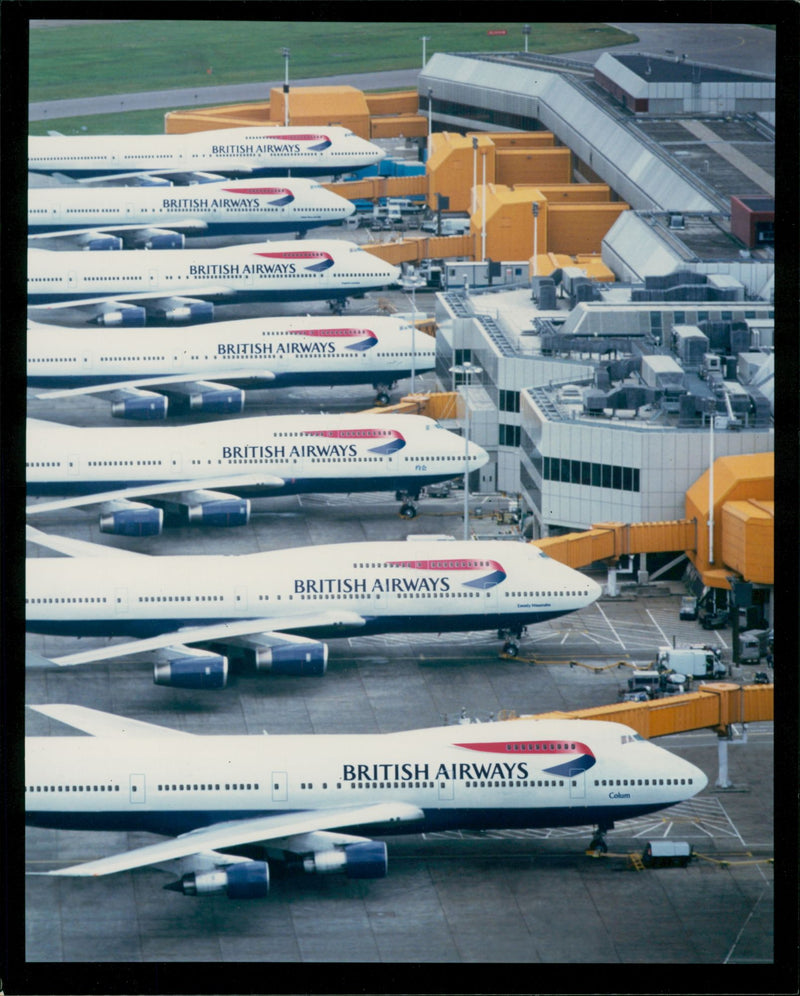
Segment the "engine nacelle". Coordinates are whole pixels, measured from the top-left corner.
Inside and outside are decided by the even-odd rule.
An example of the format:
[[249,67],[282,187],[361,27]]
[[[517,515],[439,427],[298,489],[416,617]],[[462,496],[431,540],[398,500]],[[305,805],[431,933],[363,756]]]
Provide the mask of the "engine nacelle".
[[164,393],[170,400],[174,413],[178,414],[187,412],[219,415],[238,414],[244,410],[245,394],[243,390],[223,384],[199,381],[184,385],[174,385],[164,389]]
[[87,233],[76,238],[76,242],[81,249],[85,251],[110,251],[122,249],[123,243],[121,238],[109,234],[99,233]]
[[103,311],[94,318],[96,324],[106,327],[144,327],[146,323],[146,310],[142,307],[134,305],[127,305]]
[[185,245],[185,237],[182,233],[164,230],[152,229],[136,233],[129,239],[129,244],[135,249],[153,250],[174,249],[183,249]]
[[187,508],[187,515],[189,524],[194,525],[216,527],[236,527],[246,525],[249,521],[251,506],[250,500],[228,497],[204,502]]
[[228,675],[228,659],[222,655],[199,651],[195,653],[168,655],[166,660],[162,660],[154,665],[154,683],[158,685],[188,689],[211,690],[221,689],[226,686]]
[[299,645],[286,645],[276,646],[260,653],[256,669],[260,671],[268,671],[274,675],[307,676],[321,676],[325,674],[327,666],[328,650],[327,644],[316,641],[309,641]]
[[184,298],[171,298],[153,307],[154,314],[161,320],[171,323],[181,323],[185,322],[200,323],[213,321],[214,309],[213,303],[199,300]]
[[138,391],[111,403],[111,413],[113,417],[145,421],[166,419],[169,407],[168,399],[164,396],[153,392]]
[[386,843],[378,841],[365,841],[327,851],[317,852],[304,859],[303,866],[306,872],[324,874],[343,870],[348,878],[359,879],[385,878],[388,872],[388,859]]
[[245,399],[245,392],[240,389],[223,385],[200,385],[202,389],[200,393],[191,397],[189,404],[191,411],[213,414],[237,414],[243,412]]
[[140,503],[129,503],[129,507],[110,510],[100,517],[99,527],[101,532],[117,535],[138,537],[158,535],[163,531],[163,513],[161,509]]
[[252,861],[233,864],[225,868],[207,872],[185,874],[180,881],[168,884],[165,888],[175,891],[179,891],[188,896],[196,896],[226,892],[230,899],[264,898],[268,893],[270,881],[268,863],[260,861]]

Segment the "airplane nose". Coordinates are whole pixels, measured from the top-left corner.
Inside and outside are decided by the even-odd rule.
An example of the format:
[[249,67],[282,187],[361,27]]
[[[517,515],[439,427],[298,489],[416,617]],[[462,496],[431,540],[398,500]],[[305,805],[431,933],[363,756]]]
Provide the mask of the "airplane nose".
[[480,446],[472,442],[468,443],[469,460],[470,464],[473,464],[476,469],[485,465],[489,460],[489,454]]

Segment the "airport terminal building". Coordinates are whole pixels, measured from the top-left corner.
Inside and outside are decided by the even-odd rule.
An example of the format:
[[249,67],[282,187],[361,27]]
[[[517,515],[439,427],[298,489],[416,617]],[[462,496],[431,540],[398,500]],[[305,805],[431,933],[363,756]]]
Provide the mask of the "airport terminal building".
[[[522,279],[497,278],[491,287],[454,263],[437,302],[437,375],[445,387],[457,387],[469,410],[471,438],[491,452],[493,460],[471,484],[481,491],[497,490],[520,495],[529,536],[538,538],[604,521],[632,522],[674,519],[684,516],[686,491],[717,457],[774,450],[774,78],[686,63],[683,59],[603,54],[593,67],[582,63],[516,54],[507,56],[434,55],[419,78],[420,107],[442,131],[548,131],[572,151],[572,183],[607,183],[613,200],[628,203],[602,241],[602,261],[616,280],[588,279],[582,270],[566,266],[531,281],[520,260],[501,260],[494,273],[523,272]],[[451,372],[467,359],[479,368],[465,385],[463,375]]]

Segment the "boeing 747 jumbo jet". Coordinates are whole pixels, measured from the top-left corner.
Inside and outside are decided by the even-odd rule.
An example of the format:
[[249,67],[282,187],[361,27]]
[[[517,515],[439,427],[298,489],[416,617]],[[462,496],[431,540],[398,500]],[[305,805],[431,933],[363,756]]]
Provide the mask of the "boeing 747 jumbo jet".
[[301,235],[313,227],[339,225],[356,210],[354,204],[312,180],[285,177],[272,182],[255,179],[212,182],[184,191],[158,187],[88,189],[80,186],[30,188],[28,192],[28,217],[29,243],[32,247],[95,250],[184,248],[184,235],[199,236],[253,234],[271,232],[296,232]]
[[270,863],[282,863],[301,873],[343,872],[353,879],[383,878],[387,873],[387,846],[376,837],[441,831],[597,825],[591,848],[605,850],[604,834],[618,822],[660,810],[692,798],[707,786],[707,777],[698,767],[647,741],[630,727],[611,722],[570,719],[513,720],[380,734],[298,735],[194,735],[73,705],[36,705],[33,709],[91,735],[25,739],[26,822],[32,826],[77,830],[150,832],[171,838],[117,854],[39,874],[72,877],[95,877],[154,865],[179,877],[164,887],[191,897],[223,892],[232,899],[261,898],[269,893]]
[[401,270],[355,244],[344,240],[308,240],[299,248],[297,242],[269,242],[200,250],[165,250],[155,253],[127,250],[99,253],[76,251],[53,252],[37,249],[28,249],[28,300],[30,305],[49,305],[51,309],[78,308],[100,324],[145,325],[148,315],[166,322],[208,320],[213,316],[212,299],[229,303],[245,301],[336,300],[398,284]]
[[192,411],[219,415],[243,410],[246,389],[371,384],[377,392],[376,404],[389,404],[389,392],[397,380],[435,368],[435,340],[426,334],[413,333],[410,324],[395,316],[257,318],[176,328],[116,329],[72,328],[27,322],[27,383],[30,388],[62,388],[37,397],[51,399],[91,394],[110,400],[114,417],[145,420],[166,418],[168,414]]
[[338,414],[333,425],[327,414],[266,416],[185,426],[81,428],[28,419],[26,467],[28,494],[78,496],[29,506],[28,515],[90,505],[100,507],[100,531],[129,536],[159,535],[164,525],[241,526],[250,520],[250,497],[327,492],[351,493],[386,490],[395,491],[402,517],[415,517],[415,503],[423,486],[451,479],[464,471],[466,458],[472,471],[488,463],[488,453],[472,442],[466,455],[463,438],[440,427],[433,419],[415,414]]
[[108,176],[114,184],[158,182],[181,184],[226,177],[291,175],[306,176],[337,175],[376,163],[385,157],[385,152],[378,146],[357,136],[344,126],[315,126],[230,128],[182,134],[79,136],[50,135],[28,137],[28,169],[33,172],[60,175],[81,180]]
[[[28,540],[69,556],[29,558],[26,563],[26,623],[29,633],[134,637],[138,640],[56,658],[55,664],[78,664],[156,651],[155,684],[195,688],[223,688],[227,680],[229,652],[251,669],[287,674],[323,674],[328,650],[318,639],[401,632],[453,632],[492,629],[507,639],[505,651],[516,654],[517,642],[528,624],[549,620],[591,605],[602,591],[596,581],[548,557],[533,544],[498,541],[447,541],[427,538],[414,541],[362,542],[312,546],[240,555],[152,556],[39,532],[28,525]],[[98,558],[106,558],[100,571]]]

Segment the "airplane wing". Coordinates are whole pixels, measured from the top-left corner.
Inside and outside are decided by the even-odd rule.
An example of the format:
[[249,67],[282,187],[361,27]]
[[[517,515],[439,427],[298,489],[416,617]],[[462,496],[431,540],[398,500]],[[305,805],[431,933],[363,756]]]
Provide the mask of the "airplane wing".
[[52,512],[68,508],[85,507],[113,500],[143,498],[150,496],[158,496],[167,497],[172,494],[200,489],[205,490],[220,488],[232,489],[249,487],[280,488],[285,485],[285,479],[274,475],[245,473],[239,475],[231,474],[209,479],[196,479],[178,480],[152,485],[144,485],[72,497],[39,503],[31,503],[26,506],[26,514],[33,515]]
[[146,557],[150,555],[113,546],[97,544],[86,541],[46,533],[26,524],[26,541],[51,549],[69,556],[80,557],[89,556],[102,558],[107,557],[136,558]]
[[[230,298],[234,292],[225,284],[201,284],[189,290],[177,292],[173,294],[148,292],[119,294],[76,300],[57,301],[44,304],[32,304],[28,306],[30,313],[63,311],[71,309],[83,314],[85,321],[90,322],[116,307],[137,306],[154,309],[161,305],[163,310],[169,309],[175,300],[185,301]],[[40,249],[31,251],[48,252]]]
[[97,737],[123,736],[128,737],[154,737],[179,738],[192,737],[196,735],[154,724],[119,716],[82,706],[65,704],[53,704],[51,705],[31,705],[30,708],[60,722]]
[[424,814],[418,807],[404,802],[384,802],[363,806],[355,806],[235,820],[198,829],[178,837],[142,847],[120,854],[40,874],[77,877],[105,875],[174,860],[196,854],[255,843],[267,843],[275,839],[345,827],[350,827],[420,820]]
[[[178,169],[158,171],[137,171],[94,177],[81,178],[76,180],[61,174],[52,174],[64,182],[90,187],[149,186],[184,186],[224,180],[226,176],[221,173],[214,173]],[[252,166],[243,164],[237,172],[246,173],[252,172]]]
[[282,618],[256,618],[186,627],[152,637],[134,640],[54,658],[52,662],[59,666],[68,666],[101,661],[148,652],[177,644],[184,645],[214,640],[223,641],[227,638],[262,633],[268,634],[299,629],[335,626],[363,626],[366,622],[365,618],[357,613],[347,610],[320,612]]
[[[139,378],[133,378],[112,383],[107,383],[48,391],[34,396],[38,399],[46,400],[83,395],[102,394],[125,389],[190,384],[199,381],[219,382],[220,372],[216,371],[196,372],[182,376],[178,374]],[[260,369],[254,371],[252,367],[225,371],[223,379],[240,381],[251,380],[269,381],[275,379],[275,375],[272,371]]]
[[89,226],[77,229],[33,234],[28,235],[28,247],[50,250],[72,250],[81,249],[86,238],[98,235],[107,235],[121,239],[125,248],[136,248],[136,241],[153,234],[161,234],[165,232],[200,233],[207,231],[209,225],[200,219],[187,218],[159,226],[139,224],[112,226]]

